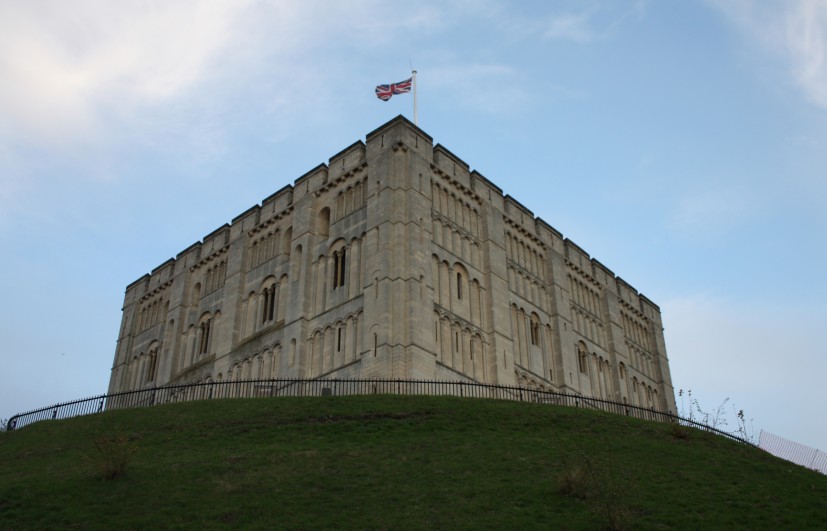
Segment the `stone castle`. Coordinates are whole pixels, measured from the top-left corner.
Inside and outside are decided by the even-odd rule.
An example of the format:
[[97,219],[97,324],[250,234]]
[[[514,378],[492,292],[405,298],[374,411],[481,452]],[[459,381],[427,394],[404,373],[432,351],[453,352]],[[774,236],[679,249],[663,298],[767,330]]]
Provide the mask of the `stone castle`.
[[566,392],[676,412],[659,307],[502,190],[400,115],[277,192],[126,287],[122,321],[109,387],[109,393],[176,383],[273,378],[355,378],[465,380]]

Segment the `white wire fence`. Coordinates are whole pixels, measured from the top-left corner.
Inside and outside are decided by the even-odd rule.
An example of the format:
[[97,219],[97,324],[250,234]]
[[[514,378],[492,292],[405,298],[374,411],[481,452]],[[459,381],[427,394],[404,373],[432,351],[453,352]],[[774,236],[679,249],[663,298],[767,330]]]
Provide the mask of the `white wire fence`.
[[758,447],[775,456],[819,472],[823,474],[827,475],[827,453],[822,451],[781,437],[762,430],[759,435],[759,440]]

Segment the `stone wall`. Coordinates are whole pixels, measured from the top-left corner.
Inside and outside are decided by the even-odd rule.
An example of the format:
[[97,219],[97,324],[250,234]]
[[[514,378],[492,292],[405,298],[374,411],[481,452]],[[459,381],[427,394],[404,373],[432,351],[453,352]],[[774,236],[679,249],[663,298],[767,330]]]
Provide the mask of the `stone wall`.
[[113,392],[169,383],[254,378],[336,377],[449,379],[520,385],[577,393],[672,411],[676,410],[659,308],[588,254],[441,145],[434,146],[432,138],[400,115],[282,189],[126,287],[122,323],[108,391]]

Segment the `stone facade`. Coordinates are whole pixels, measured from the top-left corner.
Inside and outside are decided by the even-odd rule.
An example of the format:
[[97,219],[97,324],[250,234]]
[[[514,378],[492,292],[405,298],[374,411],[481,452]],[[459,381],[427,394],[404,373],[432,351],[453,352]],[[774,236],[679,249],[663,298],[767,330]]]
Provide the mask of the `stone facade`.
[[109,390],[115,392],[171,383],[260,378],[386,378],[464,380],[533,387],[599,397],[675,412],[675,405],[659,307],[476,171],[400,115],[296,180],[128,286]]

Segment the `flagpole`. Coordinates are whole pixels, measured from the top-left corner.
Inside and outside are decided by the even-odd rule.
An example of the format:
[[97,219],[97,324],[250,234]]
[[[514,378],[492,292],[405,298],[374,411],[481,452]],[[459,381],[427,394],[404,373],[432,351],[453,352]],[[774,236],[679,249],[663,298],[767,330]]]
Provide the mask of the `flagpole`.
[[414,124],[418,126],[417,105],[417,88],[416,77],[417,71],[412,69],[413,86],[413,90],[414,94],[413,93],[414,117]]

